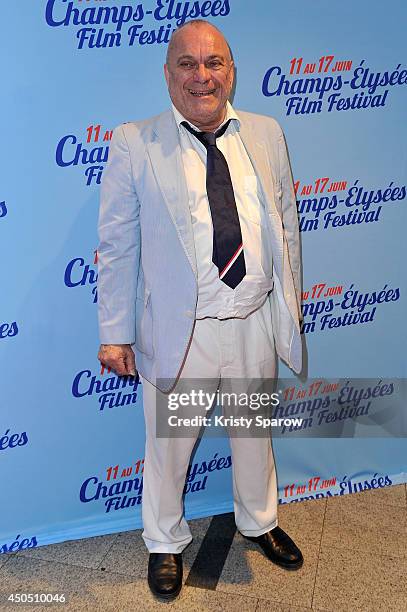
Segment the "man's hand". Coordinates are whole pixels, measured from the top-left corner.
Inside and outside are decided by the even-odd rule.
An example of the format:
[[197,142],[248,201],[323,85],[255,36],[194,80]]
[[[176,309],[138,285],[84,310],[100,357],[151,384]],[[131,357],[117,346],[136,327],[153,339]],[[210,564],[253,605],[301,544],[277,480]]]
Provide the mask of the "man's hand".
[[101,364],[114,370],[119,376],[128,375],[136,376],[135,356],[130,344],[102,344],[99,349],[98,358]]

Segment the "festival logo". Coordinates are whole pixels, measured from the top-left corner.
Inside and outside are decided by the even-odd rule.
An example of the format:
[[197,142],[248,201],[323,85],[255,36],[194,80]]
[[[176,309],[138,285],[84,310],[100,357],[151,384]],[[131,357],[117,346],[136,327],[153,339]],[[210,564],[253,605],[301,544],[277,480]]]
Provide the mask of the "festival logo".
[[[105,513],[133,507],[141,504],[142,499],[144,458],[138,460],[133,464],[126,466],[109,466],[101,479],[97,476],[91,476],[85,479],[81,485],[79,495],[81,503],[97,502],[105,507]],[[210,474],[225,469],[229,469],[232,464],[230,456],[220,458],[217,452],[209,461],[205,460],[189,465],[184,488],[184,494],[191,494],[206,490]]]
[[286,68],[279,66],[272,66],[266,71],[262,83],[262,94],[267,97],[281,97],[285,100],[286,116],[306,115],[325,112],[337,112],[361,109],[384,107],[388,101],[389,93],[396,87],[407,84],[407,70],[402,67],[401,63],[381,72],[371,69],[365,59],[356,64],[352,59],[337,58],[333,55],[324,55],[316,60],[309,61],[301,57],[293,57]]
[[92,6],[88,3],[63,0],[48,0],[45,9],[45,20],[48,26],[55,28],[70,28],[74,31],[75,41],[78,50],[87,49],[115,48],[123,46],[134,47],[147,45],[168,43],[173,30],[183,24],[186,20],[199,18],[208,19],[227,16],[230,11],[229,0],[158,0],[134,4],[122,2],[104,2],[102,6],[97,0],[93,1]]
[[387,185],[372,189],[366,187],[358,178],[350,185],[347,180],[333,180],[327,176],[308,183],[303,183],[296,181],[294,186],[297,197],[297,204],[299,215],[299,226],[301,232],[312,232],[318,230],[345,228],[353,226],[359,226],[380,221],[388,208],[396,205],[397,202],[406,199],[406,185],[397,185],[393,180]]
[[400,300],[400,287],[392,288],[386,284],[377,290],[364,292],[356,288],[353,282],[348,289],[341,285],[329,286],[325,283],[314,284],[310,290],[302,291],[302,311],[304,319],[301,326],[301,333],[306,334],[318,331],[328,331],[346,326],[372,323],[375,319],[377,310],[385,305]]
[[[402,379],[344,379],[333,382],[319,379],[312,379],[303,385],[293,385],[293,379],[282,379],[278,381],[281,388],[281,401],[273,410],[273,417],[283,421],[283,427],[273,431],[273,436],[298,437],[348,438],[361,437],[398,437],[407,435],[406,425],[404,421],[404,399],[406,391],[406,381]],[[285,418],[292,421],[287,426],[284,422]],[[300,425],[295,424],[296,420],[301,421]],[[292,417],[303,417],[297,420]]]
[[365,480],[355,480],[345,475],[342,479],[338,479],[335,475],[324,479],[319,476],[312,477],[305,483],[291,483],[282,487],[279,493],[283,495],[279,500],[279,504],[284,504],[331,497],[338,496],[383,488],[390,486],[394,484],[388,474],[381,475],[374,473],[372,477],[368,476]]
[[98,502],[104,505],[106,513],[116,510],[126,509],[141,504],[143,484],[142,474],[144,467],[144,459],[140,459],[130,466],[119,467],[119,465],[113,466],[109,466],[101,479],[96,476],[92,476],[85,479],[81,485],[79,495],[80,501],[83,503]]
[[86,129],[84,138],[71,133],[63,136],[59,141],[56,148],[55,156],[56,164],[62,168],[67,168],[71,166],[77,167],[81,167],[86,180],[86,186],[100,185],[104,164],[108,161],[109,144],[114,130],[102,128],[100,124],[94,125],[92,124]]
[[79,399],[90,396],[94,396],[98,398],[99,409],[102,413],[105,409],[111,409],[126,406],[133,406],[137,403],[138,393],[138,386],[141,384],[138,373],[136,377],[128,376],[120,376],[113,374],[110,377],[111,370],[101,366],[100,375],[93,374],[91,370],[87,369],[79,371],[74,377],[71,390],[73,397]]
[[87,287],[91,289],[92,300],[94,304],[97,303],[97,283],[98,275],[96,266],[97,266],[98,257],[97,250],[94,250],[94,255],[92,263],[87,263],[83,257],[76,257],[69,261],[65,269],[64,276],[64,283],[68,288]]

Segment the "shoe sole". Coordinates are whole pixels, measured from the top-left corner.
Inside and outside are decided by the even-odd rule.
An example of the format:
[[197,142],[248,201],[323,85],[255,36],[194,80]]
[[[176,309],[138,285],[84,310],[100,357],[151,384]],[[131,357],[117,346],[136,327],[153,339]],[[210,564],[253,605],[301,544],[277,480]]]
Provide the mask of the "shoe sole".
[[303,565],[303,560],[295,564],[288,564],[282,563],[271,558],[263,551],[264,555],[273,563],[278,566],[286,570],[291,571],[295,571],[300,569]]

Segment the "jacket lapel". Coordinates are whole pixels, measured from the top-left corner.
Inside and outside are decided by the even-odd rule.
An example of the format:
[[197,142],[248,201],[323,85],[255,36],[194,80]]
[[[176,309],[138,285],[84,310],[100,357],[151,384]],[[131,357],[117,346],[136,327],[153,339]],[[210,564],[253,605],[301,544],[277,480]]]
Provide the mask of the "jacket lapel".
[[266,143],[262,140],[257,138],[253,131],[252,126],[245,120],[241,120],[240,125],[240,135],[256,174],[260,181],[263,193],[265,197],[269,212],[272,216],[275,212],[281,217],[277,202],[277,183],[275,174],[272,169],[270,163]]
[[172,111],[160,115],[153,129],[153,139],[146,145],[152,165],[153,171],[172,220],[176,228],[180,240],[195,276],[197,276],[196,258],[187,186],[184,170],[177,126]]
[[240,135],[254,169],[256,175],[260,183],[265,200],[266,209],[268,213],[270,224],[273,254],[278,272],[282,271],[283,265],[283,243],[282,220],[277,204],[279,195],[276,191],[276,178],[272,170],[265,142],[257,138],[253,132],[253,128],[247,120],[244,119],[240,121]]
[[254,133],[252,126],[244,119],[240,124],[240,133],[242,140],[261,185],[267,208],[273,257],[273,266],[279,279],[276,285],[277,292],[282,294],[282,299],[286,304],[296,326],[298,327],[298,315],[292,274],[289,263],[288,248],[283,229],[281,198],[282,194],[277,182],[275,173],[271,165],[266,143]]

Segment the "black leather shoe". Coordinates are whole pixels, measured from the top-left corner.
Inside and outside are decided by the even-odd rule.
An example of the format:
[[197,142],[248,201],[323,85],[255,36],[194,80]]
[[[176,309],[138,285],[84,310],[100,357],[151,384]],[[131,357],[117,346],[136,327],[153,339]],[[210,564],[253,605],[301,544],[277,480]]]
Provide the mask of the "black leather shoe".
[[272,562],[288,570],[298,570],[303,564],[303,555],[293,541],[279,526],[260,536],[254,537],[243,536],[259,544],[266,555]]
[[148,572],[148,583],[151,591],[155,597],[166,601],[170,601],[176,598],[180,592],[182,587],[182,578],[183,574],[182,563],[182,554],[164,553],[150,553],[149,557]]

